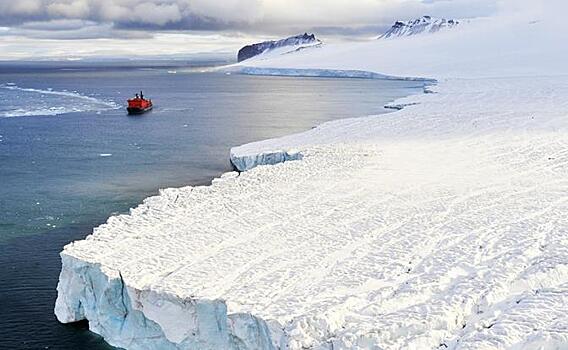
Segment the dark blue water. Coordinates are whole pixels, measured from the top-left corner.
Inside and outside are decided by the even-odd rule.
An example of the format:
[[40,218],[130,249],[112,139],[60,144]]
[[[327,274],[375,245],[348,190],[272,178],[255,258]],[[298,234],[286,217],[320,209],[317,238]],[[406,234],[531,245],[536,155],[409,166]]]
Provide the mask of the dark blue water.
[[[82,238],[110,215],[123,213],[160,188],[193,184],[208,184],[212,178],[231,169],[228,157],[230,146],[305,130],[328,120],[363,115],[384,113],[383,105],[393,99],[419,91],[421,84],[413,82],[348,79],[254,77],[216,73],[168,73],[167,69],[99,69],[94,70],[14,72],[0,73],[0,253],[0,348],[31,349],[48,347],[53,349],[104,348],[105,344],[99,337],[87,331],[86,325],[59,325],[52,313],[60,264],[58,253],[67,242]],[[155,110],[142,116],[128,117],[123,107],[126,99],[140,89],[155,102]]]

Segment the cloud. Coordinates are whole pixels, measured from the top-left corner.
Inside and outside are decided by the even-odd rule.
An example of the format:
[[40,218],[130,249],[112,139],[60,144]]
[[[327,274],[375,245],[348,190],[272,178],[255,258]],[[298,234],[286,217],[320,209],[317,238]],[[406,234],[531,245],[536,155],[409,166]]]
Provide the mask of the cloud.
[[155,27],[164,26],[182,22],[188,29],[192,29],[193,20],[200,17],[209,20],[200,22],[221,22],[237,24],[242,23],[249,23],[257,18],[261,4],[260,0],[230,0],[220,1],[198,0],[12,0],[0,0],[0,25],[15,25],[24,23],[31,20],[44,20],[77,19],[111,23],[118,25],[136,23],[141,26],[145,24]]
[[[155,33],[120,31],[121,35],[115,35],[116,31],[109,31],[105,25],[93,25],[81,29],[69,31],[65,30],[53,31],[49,35],[55,35],[59,40],[43,40],[45,31],[27,29],[24,37],[21,29],[4,29],[0,26],[0,60],[66,60],[70,58],[117,59],[147,58],[187,59],[191,57],[201,58],[205,56],[227,59],[233,58],[240,47],[256,39],[249,36],[232,36],[209,32],[173,33]],[[74,35],[82,35],[82,40],[65,40],[70,32]],[[141,51],[140,47],[148,47],[152,50]]]
[[[566,13],[568,4],[565,0],[319,0],[0,0],[0,55],[10,55],[17,58],[44,54],[55,55],[72,52],[81,44],[83,54],[105,54],[124,50],[136,40],[146,43],[151,40],[155,52],[167,52],[178,53],[177,48],[166,45],[183,45],[183,52],[201,52],[206,49],[233,48],[251,41],[271,39],[288,35],[313,31],[327,41],[348,37],[352,41],[354,36],[362,39],[376,36],[397,20],[404,20],[426,15],[458,19],[492,15],[523,14],[532,19],[540,17],[546,12]],[[206,45],[204,39],[220,41],[213,46]],[[78,39],[83,42],[77,44],[68,41]],[[174,34],[183,34],[183,40]],[[166,40],[164,46],[160,40]]]
[[29,21],[46,21],[68,19],[91,21],[101,23],[111,23],[119,27],[135,27],[139,29],[149,28],[206,29],[214,30],[227,29],[258,31],[277,31],[287,27],[324,27],[386,25],[396,19],[413,17],[428,14],[436,16],[463,17],[471,17],[488,14],[495,11],[499,0],[326,0],[196,0],[0,0],[0,25],[20,25]]
[[91,9],[87,0],[76,0],[72,1],[60,1],[47,4],[45,10],[50,17],[55,18],[85,18],[89,17]]
[[145,2],[135,7],[130,15],[131,20],[143,23],[156,24],[154,25],[162,26],[171,22],[179,22],[183,17],[180,9],[177,4],[158,4],[150,2]]
[[153,36],[149,33],[144,31],[130,31],[117,29],[112,24],[81,20],[49,20],[51,21],[28,22],[16,27],[7,27],[0,32],[0,37],[21,37],[37,39],[66,40],[105,39],[103,38],[114,39],[149,38]]

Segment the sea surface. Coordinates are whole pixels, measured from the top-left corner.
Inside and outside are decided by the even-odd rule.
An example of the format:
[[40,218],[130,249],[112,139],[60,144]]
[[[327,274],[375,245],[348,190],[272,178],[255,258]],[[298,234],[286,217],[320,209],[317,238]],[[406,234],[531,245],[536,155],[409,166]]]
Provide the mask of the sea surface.
[[[87,324],[60,325],[53,314],[60,263],[59,253],[67,242],[83,238],[111,215],[127,212],[146,197],[157,194],[160,188],[188,185],[208,185],[212,178],[232,169],[228,158],[230,147],[249,142],[303,131],[329,120],[387,112],[382,105],[396,98],[419,92],[423,84],[418,82],[353,79],[266,77],[206,72],[201,68],[186,66],[177,67],[113,66],[80,67],[68,68],[51,65],[47,68],[5,67],[0,63],[0,349],[102,349],[109,348],[100,337],[88,331]],[[140,90],[155,103],[154,110],[141,116],[127,116],[124,108],[127,99]]]

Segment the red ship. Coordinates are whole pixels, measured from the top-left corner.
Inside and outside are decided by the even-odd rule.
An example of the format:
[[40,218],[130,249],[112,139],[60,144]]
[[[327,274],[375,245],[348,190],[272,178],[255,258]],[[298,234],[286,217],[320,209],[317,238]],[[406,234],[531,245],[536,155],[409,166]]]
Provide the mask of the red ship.
[[146,112],[152,109],[153,105],[151,100],[149,99],[144,99],[144,96],[142,91],[140,91],[140,94],[136,94],[134,99],[129,99],[128,102],[128,106],[127,108],[128,114],[141,114]]

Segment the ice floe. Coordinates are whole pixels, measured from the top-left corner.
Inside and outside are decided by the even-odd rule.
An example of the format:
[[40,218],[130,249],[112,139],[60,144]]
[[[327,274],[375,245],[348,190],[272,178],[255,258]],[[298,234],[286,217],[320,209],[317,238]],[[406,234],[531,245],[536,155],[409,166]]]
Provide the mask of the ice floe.
[[4,102],[3,108],[0,108],[0,117],[42,116],[53,116],[67,113],[91,111],[101,111],[119,108],[117,104],[111,101],[104,101],[94,97],[81,94],[77,92],[61,91],[56,91],[51,88],[43,89],[28,88],[20,87],[12,83],[0,84],[0,95]]

